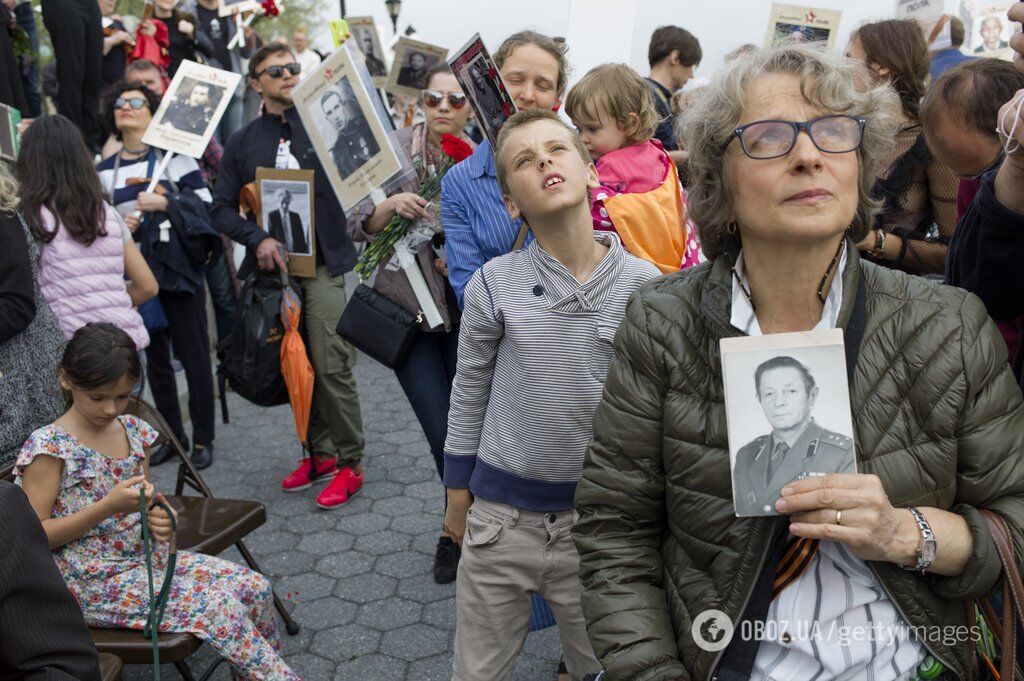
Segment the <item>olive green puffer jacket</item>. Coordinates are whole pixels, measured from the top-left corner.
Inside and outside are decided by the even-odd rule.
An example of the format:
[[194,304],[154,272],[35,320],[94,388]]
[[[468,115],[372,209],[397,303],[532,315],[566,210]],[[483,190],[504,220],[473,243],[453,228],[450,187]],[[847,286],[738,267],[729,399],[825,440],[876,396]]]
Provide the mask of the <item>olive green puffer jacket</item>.
[[[710,679],[721,654],[700,650],[691,637],[692,616],[716,608],[738,621],[767,556],[769,540],[786,520],[782,517],[740,518],[734,517],[718,340],[742,334],[730,325],[732,259],[722,256],[713,263],[656,280],[633,295],[615,342],[616,355],[595,420],[595,432],[575,498],[579,515],[573,535],[581,557],[582,602],[590,639],[611,680]],[[900,611],[912,626],[964,626],[964,600],[992,592],[1002,568],[979,507],[1001,513],[1010,525],[1018,556],[1024,556],[1024,416],[1020,390],[1007,363],[1007,349],[979,300],[970,294],[861,261],[850,244],[839,327],[848,325],[859,283],[866,285],[866,326],[850,392],[859,472],[879,475],[892,505],[936,507],[963,515],[974,538],[974,550],[961,577],[909,573],[890,563],[868,563]],[[967,646],[940,641],[922,641],[959,678],[968,678]]]

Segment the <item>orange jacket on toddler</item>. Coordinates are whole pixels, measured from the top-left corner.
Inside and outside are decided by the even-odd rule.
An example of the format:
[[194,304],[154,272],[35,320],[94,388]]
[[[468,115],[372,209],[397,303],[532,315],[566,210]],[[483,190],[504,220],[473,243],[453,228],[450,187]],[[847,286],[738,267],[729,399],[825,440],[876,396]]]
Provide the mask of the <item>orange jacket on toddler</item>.
[[592,190],[593,201],[592,212],[595,230],[615,231],[629,252],[656,265],[664,274],[697,264],[700,260],[699,240],[687,218],[685,199],[674,164],[656,139],[603,154],[596,164],[601,186]]

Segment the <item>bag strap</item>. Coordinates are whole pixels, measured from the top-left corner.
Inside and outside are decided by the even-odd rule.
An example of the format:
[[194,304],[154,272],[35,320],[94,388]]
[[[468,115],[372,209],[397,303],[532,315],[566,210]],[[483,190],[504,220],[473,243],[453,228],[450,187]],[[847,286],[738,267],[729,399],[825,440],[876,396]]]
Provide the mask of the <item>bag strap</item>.
[[[1001,515],[986,509],[980,509],[994,542],[1003,567],[1003,611],[1001,619],[986,598],[967,602],[967,625],[973,628],[977,622],[976,609],[981,613],[985,626],[995,642],[995,647],[999,660],[998,678],[1007,681],[1015,680],[1016,643],[1016,632],[1018,624],[1024,622],[1024,589],[1012,541],[1012,536],[1004,519]],[[969,654],[977,675],[978,643],[972,636],[968,643]],[[996,674],[989,651],[984,651],[983,657],[991,673]]]
[[[170,590],[176,566],[176,536],[172,535],[167,565],[159,594],[155,595],[153,580],[153,564],[152,557],[153,549],[147,515],[148,509],[145,492],[140,490],[140,504],[141,528],[149,594],[149,608],[143,636],[152,640],[153,673],[154,681],[160,681],[160,663],[158,643],[158,632],[170,594]],[[164,501],[154,501],[153,506],[163,508],[172,525],[172,533],[177,533],[177,525],[173,510]]]
[[511,250],[513,252],[520,250],[524,244],[529,231],[529,227],[527,223],[523,221],[518,232],[517,237]]

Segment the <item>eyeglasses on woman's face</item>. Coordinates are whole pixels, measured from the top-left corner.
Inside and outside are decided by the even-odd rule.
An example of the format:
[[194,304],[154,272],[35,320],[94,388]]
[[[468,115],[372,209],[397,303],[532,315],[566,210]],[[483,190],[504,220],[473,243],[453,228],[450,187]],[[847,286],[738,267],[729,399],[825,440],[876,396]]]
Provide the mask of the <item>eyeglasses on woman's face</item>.
[[464,107],[468,101],[465,94],[451,92],[446,94],[436,90],[422,90],[422,97],[424,105],[428,108],[435,108],[439,106],[446,97],[449,105],[454,109],[458,110]]
[[766,160],[785,156],[792,150],[801,131],[805,132],[818,150],[832,154],[846,153],[856,150],[862,142],[866,119],[847,115],[829,115],[802,122],[779,120],[767,120],[751,122],[734,130],[731,137],[739,139],[742,150],[750,159]]
[[278,79],[284,76],[286,70],[291,75],[299,75],[301,71],[301,65],[297,61],[283,65],[271,65],[260,71],[255,75],[255,79],[260,78],[264,73],[274,79]]
[[139,110],[145,107],[148,109],[148,103],[146,99],[141,97],[131,97],[127,98],[123,97],[118,97],[114,102],[114,111],[122,109],[127,105],[133,110]]

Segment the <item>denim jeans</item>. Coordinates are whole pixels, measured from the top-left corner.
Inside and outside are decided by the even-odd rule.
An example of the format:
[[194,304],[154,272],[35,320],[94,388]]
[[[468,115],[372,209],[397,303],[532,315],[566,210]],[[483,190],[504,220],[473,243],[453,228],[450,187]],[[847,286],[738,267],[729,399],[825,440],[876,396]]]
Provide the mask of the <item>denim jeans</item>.
[[406,362],[394,371],[426,436],[440,479],[443,480],[444,446],[446,437],[450,394],[456,371],[458,336],[458,328],[449,332],[422,332],[418,334]]
[[[35,118],[41,115],[41,91],[40,70],[38,62],[33,59],[27,76],[23,76],[24,93],[28,104],[28,109],[24,114],[23,118]],[[39,37],[31,2],[25,2],[16,6],[15,11],[17,24],[25,31],[28,36],[34,57],[39,55]]]
[[219,248],[214,251],[210,262],[207,266],[205,272],[206,279],[210,292],[214,313],[218,344],[225,339],[231,336],[234,328],[237,303],[234,286],[231,280],[231,272],[226,259],[226,254]]

